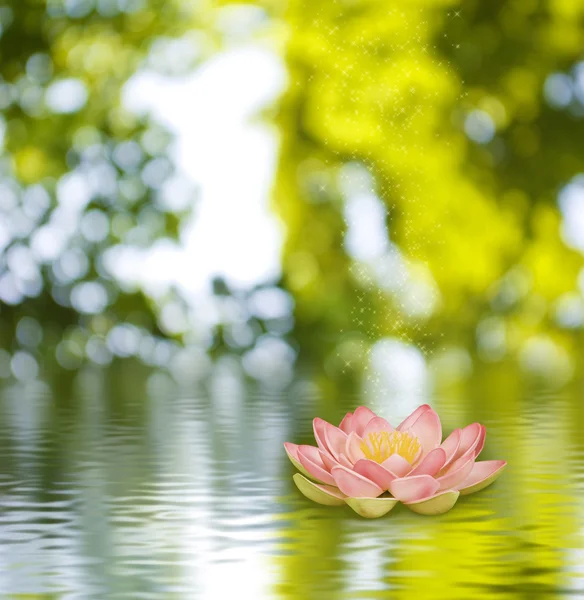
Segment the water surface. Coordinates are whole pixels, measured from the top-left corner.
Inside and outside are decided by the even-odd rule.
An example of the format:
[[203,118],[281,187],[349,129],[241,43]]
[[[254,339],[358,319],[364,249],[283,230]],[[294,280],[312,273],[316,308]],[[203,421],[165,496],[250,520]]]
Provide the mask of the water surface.
[[[483,458],[506,458],[510,464],[500,480],[481,493],[460,499],[452,511],[441,517],[421,517],[400,506],[382,519],[364,520],[347,508],[322,507],[308,502],[292,485],[293,470],[282,449],[284,440],[311,443],[311,419],[316,413],[333,421],[362,400],[357,396],[324,399],[309,381],[301,378],[281,388],[252,385],[224,371],[201,385],[181,388],[163,374],[128,375],[89,371],[53,386],[38,382],[6,383],[0,395],[0,598],[152,598],[221,600],[232,597],[256,599],[477,598],[556,598],[584,596],[584,421],[582,403],[577,391],[509,390],[503,394],[478,389],[471,402],[458,392],[429,398],[443,418],[445,432],[479,419],[489,430]],[[399,419],[407,406],[387,399],[383,408],[388,418]]]

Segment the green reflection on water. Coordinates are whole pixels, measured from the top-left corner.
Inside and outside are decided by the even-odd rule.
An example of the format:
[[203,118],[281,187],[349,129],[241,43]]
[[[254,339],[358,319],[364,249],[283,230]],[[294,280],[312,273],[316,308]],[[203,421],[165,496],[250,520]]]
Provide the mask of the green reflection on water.
[[[197,389],[180,389],[163,373],[152,374],[127,364],[122,370],[88,371],[59,381],[59,385],[30,384],[6,385],[0,397],[0,499],[0,596],[8,598],[267,598],[282,599],[407,598],[557,598],[584,594],[584,539],[582,533],[582,485],[584,470],[581,393],[577,387],[554,392],[529,386],[509,367],[478,371],[467,383],[438,387],[432,402],[443,418],[445,432],[478,419],[489,428],[483,459],[504,458],[510,462],[504,475],[490,488],[460,500],[452,511],[440,517],[420,517],[400,505],[385,518],[369,521],[356,516],[349,508],[326,508],[311,503],[300,495],[290,480],[293,470],[282,449],[283,440],[310,442],[311,417],[320,413],[334,421],[364,398],[340,395],[337,403],[323,397],[300,376],[288,389],[261,388],[244,380],[236,370],[221,370]],[[388,398],[388,417],[397,418],[392,403]]]

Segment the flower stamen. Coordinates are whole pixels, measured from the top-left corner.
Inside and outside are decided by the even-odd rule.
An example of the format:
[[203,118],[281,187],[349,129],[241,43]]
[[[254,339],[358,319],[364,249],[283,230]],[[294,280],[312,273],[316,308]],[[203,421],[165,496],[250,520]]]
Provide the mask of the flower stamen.
[[364,441],[360,444],[360,448],[365,456],[365,457],[378,463],[382,463],[393,454],[398,454],[412,464],[416,458],[421,447],[421,444],[418,438],[406,432],[402,432],[395,430],[391,432],[386,431],[370,433]]

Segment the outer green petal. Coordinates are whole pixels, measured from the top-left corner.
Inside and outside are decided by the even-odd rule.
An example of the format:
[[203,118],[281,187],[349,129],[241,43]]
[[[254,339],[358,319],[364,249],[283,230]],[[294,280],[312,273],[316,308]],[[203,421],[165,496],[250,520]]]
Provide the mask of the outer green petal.
[[314,483],[299,473],[295,473],[293,478],[296,485],[303,495],[304,495],[309,499],[317,503],[330,506],[342,506],[345,502],[345,496],[336,488],[326,485]]
[[347,497],[344,500],[353,510],[361,516],[367,518],[377,518],[383,516],[393,509],[398,502],[398,500],[394,498],[381,497],[373,498],[363,498]]
[[442,514],[450,510],[456,502],[459,496],[459,492],[455,490],[450,490],[443,492],[441,492],[429,498],[409,503],[403,503],[414,512],[424,515],[437,515]]
[[[481,490],[485,488],[495,481],[500,475],[507,464],[506,461],[494,461],[483,461],[476,463],[473,471],[467,480],[464,481],[460,484],[459,489],[461,495],[467,495]],[[487,474],[489,469],[495,469],[485,477],[481,477],[480,469],[484,469]],[[477,474],[475,476],[475,469],[477,470]]]

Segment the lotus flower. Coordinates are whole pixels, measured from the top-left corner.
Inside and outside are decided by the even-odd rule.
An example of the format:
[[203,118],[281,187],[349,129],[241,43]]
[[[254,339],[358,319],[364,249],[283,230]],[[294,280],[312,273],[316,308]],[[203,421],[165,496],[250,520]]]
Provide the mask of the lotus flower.
[[313,425],[317,447],[286,442],[284,446],[291,461],[300,472],[294,475],[295,484],[305,496],[318,503],[332,506],[347,504],[363,517],[374,518],[385,515],[400,501],[416,513],[428,515],[441,514],[451,509],[461,495],[469,494],[485,488],[499,476],[506,464],[505,460],[495,460],[475,462],[485,443],[486,427],[476,422],[461,429],[455,429],[443,442],[441,423],[437,413],[428,405],[421,405],[396,428],[366,407],[360,406],[352,413],[347,413],[338,427],[318,418],[314,418]]

